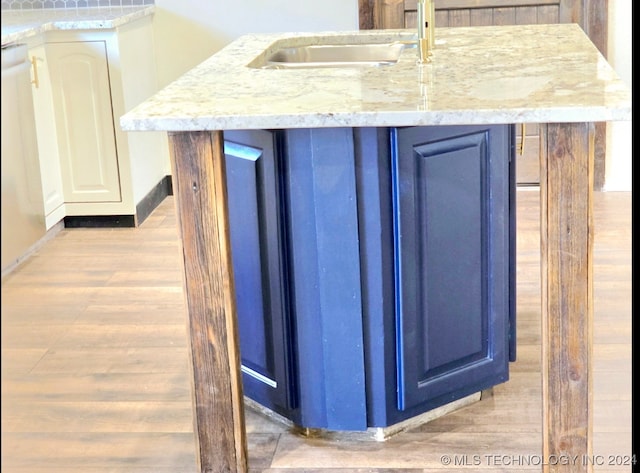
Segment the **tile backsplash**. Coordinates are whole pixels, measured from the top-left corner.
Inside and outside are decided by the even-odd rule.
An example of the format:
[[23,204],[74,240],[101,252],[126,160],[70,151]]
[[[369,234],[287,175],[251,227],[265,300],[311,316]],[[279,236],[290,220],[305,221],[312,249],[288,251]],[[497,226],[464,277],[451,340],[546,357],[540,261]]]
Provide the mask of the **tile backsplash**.
[[60,9],[71,8],[94,7],[132,6],[141,5],[149,5],[154,4],[154,0],[1,0],[1,10],[41,9],[46,8],[56,8]]

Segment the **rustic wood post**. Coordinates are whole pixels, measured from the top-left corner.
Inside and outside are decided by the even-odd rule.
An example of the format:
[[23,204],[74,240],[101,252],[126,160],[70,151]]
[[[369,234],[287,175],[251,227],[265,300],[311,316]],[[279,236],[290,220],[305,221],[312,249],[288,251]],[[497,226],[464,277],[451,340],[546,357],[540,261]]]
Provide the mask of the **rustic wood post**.
[[593,208],[594,125],[590,123],[572,124],[548,124],[541,129],[541,249],[543,441],[544,472],[588,472],[593,470],[588,458],[592,455],[592,368],[591,364],[593,316]]
[[221,131],[208,132],[182,132],[169,134],[173,173],[173,183],[183,256],[192,385],[194,428],[198,469],[202,473],[243,473],[247,471],[247,451],[234,284],[229,233],[223,135]]

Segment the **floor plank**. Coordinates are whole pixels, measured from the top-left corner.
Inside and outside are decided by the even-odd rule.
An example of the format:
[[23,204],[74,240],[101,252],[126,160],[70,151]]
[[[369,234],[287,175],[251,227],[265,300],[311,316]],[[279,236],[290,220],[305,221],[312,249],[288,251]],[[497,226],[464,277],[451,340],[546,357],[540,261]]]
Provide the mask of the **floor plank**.
[[[169,197],[136,229],[64,229],[2,281],[2,473],[195,473],[195,455],[180,254],[173,199]],[[386,442],[330,440],[301,437],[288,426],[247,408],[246,414],[250,473],[440,473],[458,471],[478,471],[489,473],[541,470],[540,263],[538,192],[518,190],[517,285],[518,340],[517,361],[511,365],[510,380],[496,387],[480,401],[393,437]],[[623,464],[632,450],[631,301],[631,193],[597,193],[595,197],[594,292],[594,453],[595,473],[627,473],[632,466]]]

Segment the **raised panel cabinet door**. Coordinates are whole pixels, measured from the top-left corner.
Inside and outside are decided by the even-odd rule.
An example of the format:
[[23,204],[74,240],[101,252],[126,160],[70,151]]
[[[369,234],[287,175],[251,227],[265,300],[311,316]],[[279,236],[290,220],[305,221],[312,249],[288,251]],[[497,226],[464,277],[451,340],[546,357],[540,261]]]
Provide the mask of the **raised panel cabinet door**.
[[278,164],[276,157],[276,137],[274,132],[263,130],[247,131],[225,131],[224,136],[224,150],[226,162],[230,231],[232,250],[244,391],[246,395],[264,406],[284,414],[294,406],[293,346],[287,299],[283,231]]
[[33,97],[39,155],[40,168],[46,225],[48,229],[64,217],[64,194],[58,149],[58,145],[50,77],[48,71],[48,66],[45,45],[40,44],[29,49],[29,58],[32,64],[31,72]]
[[71,42],[51,43],[47,44],[47,55],[53,95],[61,166],[64,189],[65,202],[117,202],[121,200],[118,160],[117,156],[106,47],[104,40],[103,41]]
[[462,127],[411,127],[392,130],[392,177],[393,187],[397,354],[397,374],[398,410],[403,411],[440,398],[443,404],[508,380],[511,278],[510,182],[511,128],[507,126],[466,126]]

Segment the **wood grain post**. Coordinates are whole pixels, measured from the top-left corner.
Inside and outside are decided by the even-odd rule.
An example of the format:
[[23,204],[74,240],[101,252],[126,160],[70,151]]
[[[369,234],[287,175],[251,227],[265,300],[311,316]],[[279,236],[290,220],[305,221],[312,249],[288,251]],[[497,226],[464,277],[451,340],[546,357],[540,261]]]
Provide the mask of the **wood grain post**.
[[201,473],[216,473],[220,472],[243,473],[247,471],[247,451],[234,284],[229,234],[223,138],[221,131],[209,132],[182,132],[169,134],[173,173],[173,182],[184,263],[184,284],[186,297],[192,386],[194,429],[196,444],[197,465]]
[[550,124],[541,127],[541,265],[542,297],[542,382],[543,404],[543,444],[544,472],[590,472],[592,449],[592,368],[591,364],[593,316],[593,214],[592,210],[594,149],[594,125],[590,123]]

